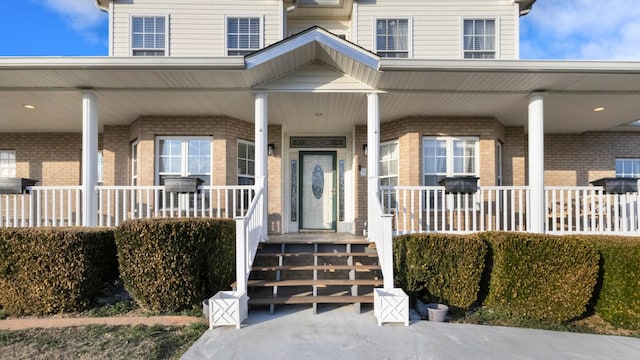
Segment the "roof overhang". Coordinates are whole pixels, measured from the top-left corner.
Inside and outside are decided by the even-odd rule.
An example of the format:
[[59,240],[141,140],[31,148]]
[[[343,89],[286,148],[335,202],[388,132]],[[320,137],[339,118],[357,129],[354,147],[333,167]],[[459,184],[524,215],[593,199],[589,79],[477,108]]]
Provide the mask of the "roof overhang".
[[514,4],[515,3],[519,4],[520,14],[522,16],[527,15],[531,10],[536,0],[514,0]]

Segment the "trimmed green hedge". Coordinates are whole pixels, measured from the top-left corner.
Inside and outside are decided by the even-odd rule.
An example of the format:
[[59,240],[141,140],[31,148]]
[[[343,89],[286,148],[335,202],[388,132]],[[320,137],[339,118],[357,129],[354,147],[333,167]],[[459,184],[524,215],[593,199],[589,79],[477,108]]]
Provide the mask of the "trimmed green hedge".
[[219,290],[228,288],[235,276],[235,222],[231,220],[203,219],[149,219],[128,221],[120,225],[116,230],[116,238],[121,277],[127,290],[141,307],[155,311],[174,311],[199,305],[202,300]]
[[402,288],[411,294],[425,298],[429,302],[437,302],[447,304],[452,311],[467,311],[477,299],[487,251],[487,245],[475,234],[463,236],[440,234],[417,234],[395,237],[394,242],[394,263],[396,280]]
[[50,314],[84,310],[90,305],[104,282],[118,278],[118,268],[114,238],[112,229],[81,228],[19,228],[17,229],[0,229],[0,303],[6,312],[12,315],[29,315]]
[[634,330],[640,330],[640,238],[636,237],[601,236],[583,236],[578,237],[595,245],[601,254],[600,273],[594,297],[591,304],[594,308],[596,313],[606,321],[617,327]]
[[480,234],[490,245],[493,255],[491,276],[488,295],[485,304],[492,309],[511,317],[523,317],[554,322],[567,321],[583,314],[592,296],[598,274],[600,256],[594,245],[574,238],[533,234],[498,232]]

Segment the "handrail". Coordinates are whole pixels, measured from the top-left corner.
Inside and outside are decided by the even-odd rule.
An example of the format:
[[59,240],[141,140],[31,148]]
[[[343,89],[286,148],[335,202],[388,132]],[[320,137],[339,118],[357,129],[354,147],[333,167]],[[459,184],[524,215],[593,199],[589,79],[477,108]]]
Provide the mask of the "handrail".
[[265,192],[264,186],[265,180],[263,176],[262,178],[256,178],[255,195],[249,207],[244,215],[235,217],[236,225],[236,291],[247,293],[247,282],[259,243],[263,241],[263,229],[266,224],[263,224],[264,204]]

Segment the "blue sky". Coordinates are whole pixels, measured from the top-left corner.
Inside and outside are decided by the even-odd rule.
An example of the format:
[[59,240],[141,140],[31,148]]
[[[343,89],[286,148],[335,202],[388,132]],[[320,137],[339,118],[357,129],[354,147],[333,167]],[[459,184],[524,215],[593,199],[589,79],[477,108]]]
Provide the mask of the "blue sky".
[[[521,19],[521,59],[575,59],[598,60],[640,60],[640,8],[637,0],[538,0],[531,13]],[[108,15],[96,8],[94,0],[3,0],[0,13],[0,56],[106,56],[108,52]]]

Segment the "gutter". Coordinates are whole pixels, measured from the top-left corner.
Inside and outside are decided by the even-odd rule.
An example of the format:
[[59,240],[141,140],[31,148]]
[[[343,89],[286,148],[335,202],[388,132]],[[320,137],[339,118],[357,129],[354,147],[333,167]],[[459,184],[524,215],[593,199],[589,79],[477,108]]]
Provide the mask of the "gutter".
[[86,70],[99,69],[109,69],[120,70],[124,69],[155,70],[242,70],[246,69],[245,63],[243,57],[193,58],[149,57],[0,57],[0,70],[57,69],[82,69]]

